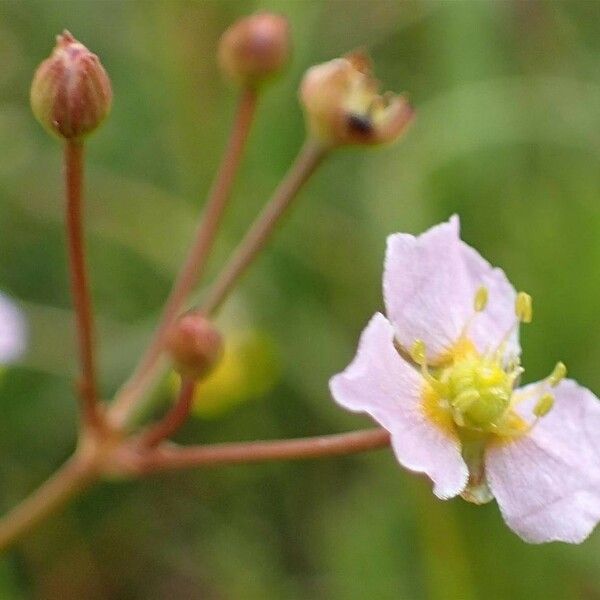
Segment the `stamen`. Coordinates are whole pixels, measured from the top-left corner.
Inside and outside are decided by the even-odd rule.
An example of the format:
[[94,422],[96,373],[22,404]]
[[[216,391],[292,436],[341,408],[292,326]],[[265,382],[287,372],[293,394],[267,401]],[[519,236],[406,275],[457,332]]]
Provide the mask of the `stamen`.
[[415,363],[421,366],[426,363],[426,348],[425,344],[423,340],[417,339],[413,344],[410,350],[410,356]]
[[477,312],[482,312],[486,308],[488,301],[489,294],[488,289],[484,286],[482,286],[477,289],[474,299],[474,310]]
[[436,392],[441,393],[443,392],[444,388],[443,384],[430,373],[426,360],[426,347],[423,340],[417,339],[413,344],[410,350],[409,354],[411,358],[416,364],[420,366],[421,373],[423,377],[427,382]]
[[558,362],[555,367],[548,379],[550,386],[554,388],[564,379],[567,373],[567,368],[564,363]]
[[509,367],[507,371],[507,375],[508,375],[511,387],[514,387],[516,382],[525,370],[518,362],[516,364],[512,363]]
[[515,313],[520,322],[525,323],[531,323],[533,314],[532,305],[532,299],[530,295],[524,292],[519,292],[516,299],[515,306]]
[[533,410],[533,414],[538,418],[546,416],[552,409],[555,401],[553,396],[550,394],[544,394],[538,401],[535,406]]
[[484,286],[480,286],[476,291],[473,302],[474,313],[469,317],[461,331],[459,339],[466,339],[469,330],[477,314],[483,311],[487,306],[489,294],[488,289]]
[[[505,354],[507,345],[511,337],[518,327],[518,324],[513,324],[502,337],[498,345],[491,354],[491,357],[495,360],[501,362]],[[519,357],[515,356],[510,358],[507,367],[508,371],[511,372],[520,365]]]

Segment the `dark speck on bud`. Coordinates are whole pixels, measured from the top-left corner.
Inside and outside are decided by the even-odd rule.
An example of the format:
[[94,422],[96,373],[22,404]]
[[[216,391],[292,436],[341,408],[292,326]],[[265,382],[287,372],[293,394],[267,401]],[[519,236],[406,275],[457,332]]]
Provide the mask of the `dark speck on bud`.
[[349,129],[356,132],[359,135],[370,136],[373,132],[373,124],[370,118],[363,115],[357,114],[349,114],[347,118],[348,126]]
[[291,39],[288,21],[282,16],[265,12],[255,14],[241,19],[236,22],[225,31],[220,40],[218,52],[219,63],[225,74],[237,84],[248,87],[254,88],[281,71],[288,61],[291,51]]
[[379,94],[379,83],[373,78],[370,59],[364,53],[354,53],[310,68],[305,75],[300,88],[300,99],[303,106],[309,131],[313,138],[327,147],[358,144],[363,145],[374,145],[393,142],[400,137],[414,116],[413,110],[404,96],[398,96],[391,93]]
[[214,325],[205,317],[201,313],[191,312],[182,316],[171,326],[166,339],[166,348],[172,358],[175,368],[183,378],[196,380],[205,376],[215,367],[222,355],[223,349],[223,340],[221,335]]
[[30,98],[33,113],[38,120],[48,131],[64,139],[78,139],[88,134],[97,128],[109,113],[112,101],[112,91],[109,78],[98,58],[72,36],[68,31],[64,31],[57,39],[56,45],[50,57],[41,63],[36,72],[32,84]]

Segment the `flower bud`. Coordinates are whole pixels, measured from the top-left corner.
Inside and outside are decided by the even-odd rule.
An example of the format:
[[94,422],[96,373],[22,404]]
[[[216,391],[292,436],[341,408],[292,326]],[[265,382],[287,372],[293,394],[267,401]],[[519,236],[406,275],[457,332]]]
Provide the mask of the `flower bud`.
[[57,36],[57,43],[50,57],[41,63],[34,76],[30,95],[31,107],[36,118],[48,131],[66,139],[77,139],[91,132],[99,126],[111,110],[112,92],[109,78],[97,56],[76,40],[67,30],[61,34]]
[[236,83],[249,87],[255,87],[280,71],[288,61],[291,50],[290,28],[288,22],[284,17],[275,14],[263,12],[255,14],[239,20],[227,29],[222,36],[219,43],[218,56],[219,64],[226,75]]
[[361,53],[355,53],[310,68],[305,75],[300,88],[300,99],[304,109],[307,125],[312,136],[327,146],[332,147],[351,144],[372,145],[393,142],[400,136],[411,121],[414,113],[405,96],[398,96],[388,92],[382,95],[378,93],[379,85],[372,75],[371,62],[367,56]]
[[177,320],[168,332],[166,340],[166,348],[173,360],[175,368],[182,377],[196,380],[206,376],[216,365],[223,354],[223,341],[220,333],[209,320],[199,313],[191,312],[184,315]]

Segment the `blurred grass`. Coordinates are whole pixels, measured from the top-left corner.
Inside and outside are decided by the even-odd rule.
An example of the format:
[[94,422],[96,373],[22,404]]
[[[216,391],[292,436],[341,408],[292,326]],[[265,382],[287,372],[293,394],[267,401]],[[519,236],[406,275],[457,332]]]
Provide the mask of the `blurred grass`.
[[[196,419],[181,432],[180,441],[209,441],[307,435],[367,426],[367,419],[339,412],[328,396],[327,379],[349,361],[362,325],[381,305],[380,282],[385,235],[397,230],[418,232],[458,211],[466,239],[534,296],[536,318],[523,334],[527,381],[545,375],[560,358],[576,379],[599,390],[600,330],[597,326],[600,252],[600,4],[595,2],[354,0],[246,2],[5,0],[0,6],[0,288],[19,298],[30,315],[33,346],[24,364],[4,374],[0,386],[3,418],[0,422],[0,504],[7,509],[51,471],[73,448],[75,418],[70,379],[73,359],[61,224],[60,151],[29,116],[28,89],[33,68],[51,49],[54,35],[66,27],[101,56],[115,84],[115,106],[110,121],[90,142],[88,179],[90,254],[102,342],[103,390],[109,395],[126,376],[149,333],[187,243],[226,138],[235,96],[218,75],[213,55],[219,33],[235,18],[259,8],[282,11],[292,20],[296,55],[287,75],[265,94],[230,212],[210,270],[214,274],[287,167],[302,140],[303,126],[295,95],[299,79],[307,66],[363,45],[373,52],[378,74],[389,89],[409,91],[420,116],[403,143],[385,150],[339,152],[304,190],[299,206],[239,289],[222,321],[230,331],[261,330],[279,350],[280,377],[273,391],[210,420]],[[147,598],[271,598],[600,599],[600,535],[597,531],[583,546],[527,546],[505,528],[495,505],[478,508],[459,501],[435,501],[427,482],[400,470],[388,451],[370,455],[306,463],[253,466],[171,475],[95,489],[0,561],[0,598]]]

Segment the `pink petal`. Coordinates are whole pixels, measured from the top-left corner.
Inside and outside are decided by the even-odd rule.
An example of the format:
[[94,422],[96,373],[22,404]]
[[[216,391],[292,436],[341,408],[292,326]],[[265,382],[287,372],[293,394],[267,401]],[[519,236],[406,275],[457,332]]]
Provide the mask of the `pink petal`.
[[[571,380],[564,380],[552,392],[557,402],[551,412],[539,420],[530,433],[503,443],[491,444],[486,454],[486,471],[489,485],[497,500],[505,520],[510,527],[526,541],[533,543],[556,541],[580,543],[591,533],[600,518],[600,452],[598,448],[598,436],[600,432],[600,403],[593,393]],[[520,409],[527,419],[540,395],[548,390],[548,386],[543,383],[523,388],[522,393],[534,392],[531,399],[524,402]]]
[[0,293],[0,364],[6,364],[12,362],[20,357],[24,351],[26,338],[24,317],[17,307],[8,299]]
[[441,498],[448,498],[458,495],[464,488],[468,478],[467,468],[462,458],[460,445],[456,436],[443,429],[426,416],[422,407],[422,396],[424,381],[419,373],[399,355],[394,345],[394,330],[389,321],[378,312],[362,333],[356,357],[346,370],[331,379],[330,386],[333,397],[343,407],[356,412],[366,412],[391,433],[392,445],[398,460],[404,467],[413,471],[425,473],[434,481],[434,493]]
[[[481,352],[496,347],[515,322],[514,308],[515,292],[502,271],[491,267],[477,252],[459,239],[459,217],[453,216],[448,222],[434,227],[417,237],[407,234],[394,234],[388,238],[383,287],[387,313],[395,328],[397,339],[408,350],[418,338],[425,342],[429,362],[439,360],[457,342],[469,319],[474,318],[468,330],[468,334]],[[474,296],[480,285],[489,289],[489,302],[484,312],[474,316]]]

